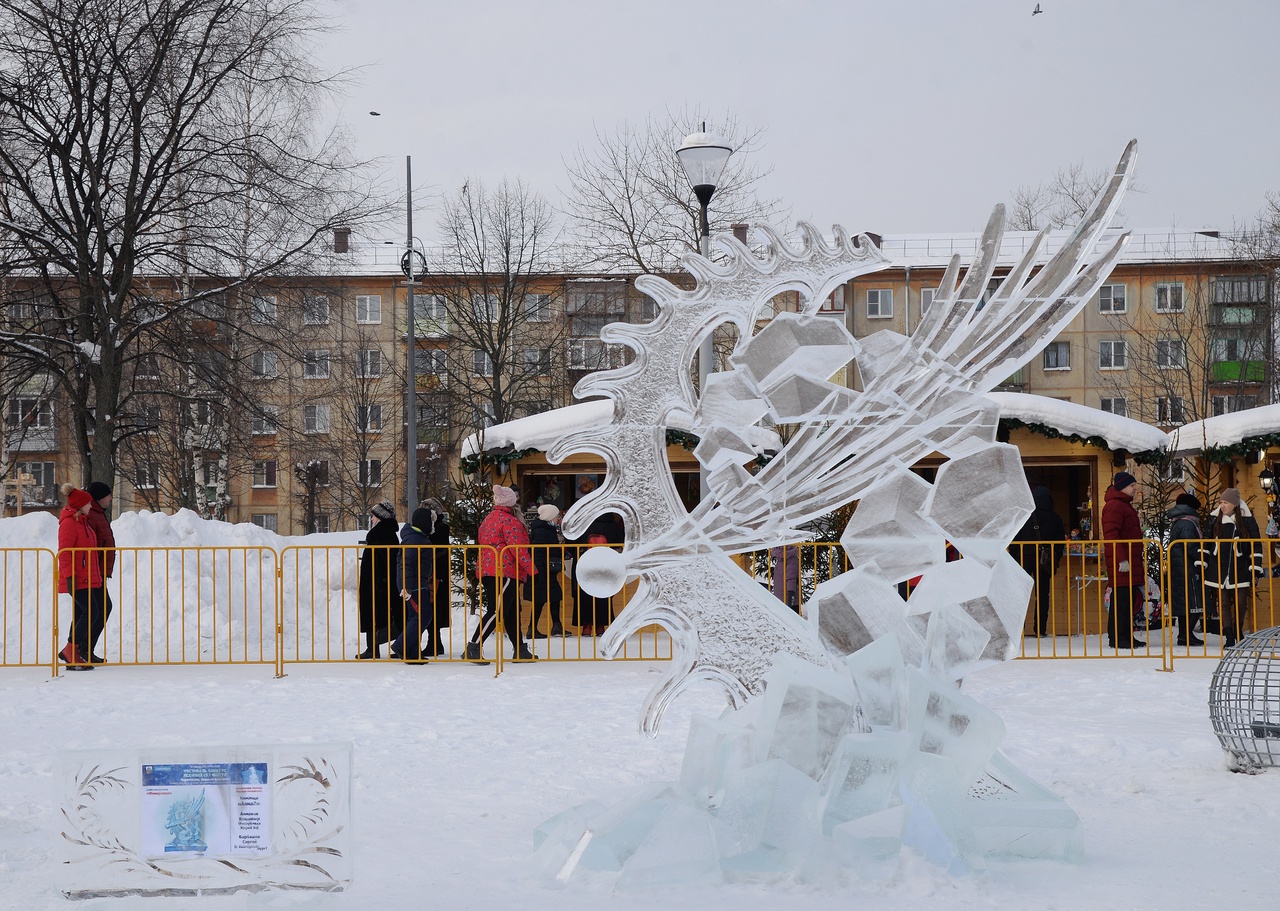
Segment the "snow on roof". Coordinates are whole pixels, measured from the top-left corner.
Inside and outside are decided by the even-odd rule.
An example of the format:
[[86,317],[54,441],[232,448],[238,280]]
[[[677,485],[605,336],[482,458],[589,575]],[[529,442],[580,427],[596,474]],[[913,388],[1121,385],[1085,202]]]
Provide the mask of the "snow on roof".
[[[1138,452],[1165,448],[1168,442],[1167,434],[1141,422],[1086,406],[1031,394],[992,392],[987,396],[999,405],[1001,416],[1048,425],[1064,434],[1074,434],[1084,437],[1096,436],[1105,439],[1111,448]],[[481,434],[472,434],[462,443],[461,456],[467,458],[476,455],[482,442],[484,451],[534,449],[547,450],[554,441],[571,432],[606,423],[612,419],[612,401],[599,399],[573,405],[490,427]],[[759,450],[777,452],[783,447],[775,432],[759,428],[752,428],[751,442]],[[689,431],[687,422],[673,420],[672,429]]]
[[[482,434],[474,434],[462,441],[461,458],[468,458],[478,453],[482,437],[484,452],[506,448],[547,450],[555,441],[571,432],[608,423],[613,419],[613,402],[608,399],[596,399],[489,427]],[[750,444],[761,452],[778,452],[783,444],[775,432],[761,428],[750,428],[747,433]],[[687,421],[674,416],[669,425],[670,429],[689,432],[690,427]]]
[[1002,417],[1015,418],[1024,422],[1045,424],[1064,434],[1074,434],[1084,437],[1096,436],[1105,439],[1110,449],[1137,452],[1167,448],[1169,436],[1164,432],[1139,421],[1075,403],[1037,395],[1020,393],[991,392],[986,396],[997,403]]
[[1229,446],[1239,443],[1248,437],[1261,436],[1280,432],[1280,404],[1272,404],[1208,418],[1184,425],[1170,433],[1170,451],[1176,453],[1199,451],[1203,449]]
[[[1119,264],[1200,261],[1236,261],[1248,256],[1231,239],[1222,237],[1215,231],[1152,231],[1132,231],[1128,244],[1118,260]],[[891,234],[882,236],[880,250],[894,265],[917,267],[945,267],[953,254],[959,254],[963,263],[972,261],[981,243],[982,233],[954,233],[950,234]],[[1006,231],[1003,237],[997,265],[1012,266],[1024,255],[1038,232]],[[1058,252],[1070,236],[1070,232],[1063,230],[1050,232],[1041,255],[1046,258]],[[1093,252],[1099,253],[1108,248],[1122,229],[1114,229],[1101,236]]]

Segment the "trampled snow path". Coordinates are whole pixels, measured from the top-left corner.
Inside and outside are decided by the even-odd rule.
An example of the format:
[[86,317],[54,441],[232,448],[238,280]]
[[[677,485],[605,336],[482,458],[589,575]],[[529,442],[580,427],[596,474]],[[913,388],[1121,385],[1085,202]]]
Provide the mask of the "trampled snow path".
[[1042,862],[998,862],[982,877],[953,878],[907,851],[896,878],[885,884],[847,883],[830,892],[788,885],[732,886],[690,893],[614,897],[607,882],[552,888],[530,870],[533,829],[561,809],[594,797],[611,800],[633,786],[677,777],[690,713],[719,710],[711,692],[677,702],[656,742],[635,734],[639,705],[659,669],[654,665],[510,666],[499,679],[481,667],[374,665],[290,668],[288,678],[273,681],[267,668],[110,668],[52,679],[42,670],[0,671],[0,879],[5,907],[39,910],[69,907],[54,885],[53,758],[57,748],[349,740],[355,745],[356,883],[342,895],[279,893],[184,899],[97,899],[84,905],[107,908],[508,909],[697,908],[703,911],[846,907],[869,911],[921,908],[1135,909],[1274,909],[1280,880],[1280,770],[1253,777],[1229,773],[1210,726],[1205,702],[1213,660],[1184,660],[1173,674],[1158,672],[1156,661],[1014,661],[972,676],[964,688],[1001,715],[1009,728],[1004,748],[1014,762],[1065,798],[1084,820],[1087,863],[1081,868]]

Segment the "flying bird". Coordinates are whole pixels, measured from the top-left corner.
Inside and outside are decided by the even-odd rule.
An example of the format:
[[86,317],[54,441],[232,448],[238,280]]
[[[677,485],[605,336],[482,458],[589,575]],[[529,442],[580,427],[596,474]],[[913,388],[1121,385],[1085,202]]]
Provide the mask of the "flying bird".
[[1032,13],[1033,17],[1035,15],[1041,14],[1043,11],[1040,4],[1037,3]]

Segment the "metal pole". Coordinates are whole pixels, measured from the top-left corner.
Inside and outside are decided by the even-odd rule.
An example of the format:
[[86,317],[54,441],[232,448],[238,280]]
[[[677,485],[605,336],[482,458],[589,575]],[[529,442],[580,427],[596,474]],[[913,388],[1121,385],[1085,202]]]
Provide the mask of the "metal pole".
[[[698,365],[699,396],[705,394],[708,376],[711,372],[712,362],[714,356],[712,335],[708,334],[699,346]],[[710,258],[711,249],[707,202],[701,202],[701,226],[700,253],[705,258]],[[700,489],[700,502],[707,502],[711,495],[708,479],[708,472],[704,465],[699,469]]]
[[416,264],[414,260],[413,235],[411,157],[406,155],[406,210],[407,232],[406,246],[407,254],[407,352],[406,356],[407,374],[406,402],[407,406],[406,497],[406,514],[411,515],[418,502],[417,482],[416,397],[415,278]]

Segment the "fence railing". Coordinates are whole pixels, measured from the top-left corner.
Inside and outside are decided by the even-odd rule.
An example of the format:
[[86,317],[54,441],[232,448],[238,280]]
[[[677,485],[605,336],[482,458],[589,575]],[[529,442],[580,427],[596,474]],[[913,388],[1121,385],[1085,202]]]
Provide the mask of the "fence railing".
[[[578,661],[602,659],[599,638],[634,594],[634,584],[611,598],[593,598],[576,584],[576,564],[586,545],[529,545],[498,550],[472,545],[428,547],[294,545],[278,551],[264,547],[116,548],[115,568],[105,587],[112,610],[99,646],[112,664],[272,665],[280,676],[288,664],[415,658],[412,636],[392,648],[401,632],[417,618],[422,657],[430,661],[492,660],[498,673],[507,660]],[[1159,657],[1169,669],[1176,658],[1219,656],[1232,636],[1279,624],[1269,539],[1178,541],[1171,548],[1147,538],[1123,543],[1144,556],[1143,591],[1129,600],[1127,588],[1111,585],[1101,542],[1015,541],[1009,552],[1033,580],[1019,656],[1028,658]],[[71,632],[73,596],[57,594],[59,555],[41,547],[0,550],[5,597],[1,611],[0,667],[59,667],[57,653]],[[818,585],[851,569],[838,542],[807,542],[740,554],[737,563],[787,606],[801,614]],[[510,573],[522,554],[536,572],[515,584],[517,637],[531,646],[531,658],[521,658],[506,633],[507,617],[500,603],[487,626],[483,575]],[[615,659],[663,660],[672,658],[672,641],[664,629],[649,626],[628,637]],[[406,560],[417,561],[420,576],[430,575],[433,581],[409,603],[400,594]],[[1248,586],[1223,576],[1247,557]],[[911,596],[915,579],[898,585],[904,599]],[[486,633],[478,654],[467,647]]]

